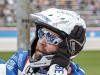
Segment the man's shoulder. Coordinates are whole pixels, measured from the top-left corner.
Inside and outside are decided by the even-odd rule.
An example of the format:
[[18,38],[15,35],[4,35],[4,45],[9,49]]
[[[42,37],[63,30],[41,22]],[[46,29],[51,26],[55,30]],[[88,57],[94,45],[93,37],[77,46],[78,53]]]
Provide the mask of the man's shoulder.
[[23,63],[26,59],[28,55],[28,51],[26,50],[19,50],[8,60],[12,60],[16,62],[20,61],[21,63],[23,60]]

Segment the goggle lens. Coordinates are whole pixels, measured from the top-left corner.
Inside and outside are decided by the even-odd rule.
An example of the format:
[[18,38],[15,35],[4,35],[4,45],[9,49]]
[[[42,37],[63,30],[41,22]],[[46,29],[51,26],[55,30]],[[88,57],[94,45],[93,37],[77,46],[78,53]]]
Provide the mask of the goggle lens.
[[56,36],[46,30],[42,29],[39,29],[38,32],[38,36],[40,40],[44,35],[46,38],[46,42],[52,44],[57,45],[62,42],[62,40]]

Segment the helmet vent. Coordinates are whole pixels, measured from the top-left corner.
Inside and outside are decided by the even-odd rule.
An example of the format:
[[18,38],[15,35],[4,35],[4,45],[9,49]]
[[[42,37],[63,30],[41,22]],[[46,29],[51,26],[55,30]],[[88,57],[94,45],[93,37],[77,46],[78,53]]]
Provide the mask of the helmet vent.
[[49,16],[53,16],[53,14],[49,14],[51,15],[47,15]]
[[64,20],[66,18],[61,18],[61,20]]

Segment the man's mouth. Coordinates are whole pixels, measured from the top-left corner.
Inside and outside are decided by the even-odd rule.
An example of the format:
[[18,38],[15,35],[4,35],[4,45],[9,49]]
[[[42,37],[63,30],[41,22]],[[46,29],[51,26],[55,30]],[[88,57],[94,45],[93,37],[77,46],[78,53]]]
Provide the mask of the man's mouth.
[[44,50],[42,51],[38,49],[37,49],[36,52],[37,53],[41,55],[47,54],[49,53]]
[[35,54],[43,55],[43,52],[41,50],[37,49],[36,50]]

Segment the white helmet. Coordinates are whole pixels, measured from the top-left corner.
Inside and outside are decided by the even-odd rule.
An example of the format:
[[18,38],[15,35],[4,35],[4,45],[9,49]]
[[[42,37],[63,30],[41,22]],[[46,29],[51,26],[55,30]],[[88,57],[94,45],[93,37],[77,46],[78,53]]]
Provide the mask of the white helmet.
[[86,29],[86,25],[84,21],[81,17],[79,17],[81,16],[76,13],[72,11],[59,9],[55,8],[51,8],[49,9],[48,9],[44,11],[34,14],[31,14],[32,18],[36,21],[40,21],[46,23],[48,25],[50,25],[55,28],[63,31],[68,34],[70,34],[71,30],[75,27],[73,26],[79,25]]
[[[35,37],[31,42],[29,46],[29,58],[30,62],[33,66],[34,67],[38,66],[36,64],[36,63],[39,64],[41,63],[42,65],[42,66],[47,65],[49,64],[47,63],[51,61],[50,60],[46,58],[49,57],[51,56],[49,55],[45,55],[39,58],[39,60],[35,59],[32,59],[32,56],[35,51],[35,49],[38,39],[38,32],[39,28],[40,28],[44,27],[53,31],[60,35],[64,40],[71,32],[72,29],[73,31],[73,28],[77,25],[81,26],[85,29],[86,29],[86,25],[84,21],[80,16],[81,15],[79,15],[72,11],[59,9],[55,8],[52,8],[48,9],[44,11],[37,13],[33,14],[29,14],[31,15],[33,21],[35,21],[36,28],[36,32]],[[43,64],[44,60],[42,63],[41,60],[43,60],[43,57],[46,61],[44,65]],[[36,62],[35,65],[34,66],[34,62]],[[39,61],[37,62],[35,61]],[[38,65],[40,66],[41,66],[41,65]]]

